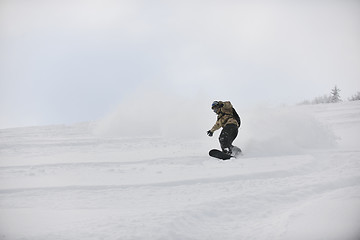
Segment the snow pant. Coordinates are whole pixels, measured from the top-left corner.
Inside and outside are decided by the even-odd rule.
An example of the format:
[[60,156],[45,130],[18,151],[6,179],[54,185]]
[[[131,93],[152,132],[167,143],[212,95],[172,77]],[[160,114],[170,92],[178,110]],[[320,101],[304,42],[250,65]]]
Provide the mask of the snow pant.
[[233,124],[229,124],[225,126],[221,132],[219,138],[220,145],[223,151],[227,151],[231,153],[231,150],[233,146],[232,144],[238,134],[238,129],[237,125]]

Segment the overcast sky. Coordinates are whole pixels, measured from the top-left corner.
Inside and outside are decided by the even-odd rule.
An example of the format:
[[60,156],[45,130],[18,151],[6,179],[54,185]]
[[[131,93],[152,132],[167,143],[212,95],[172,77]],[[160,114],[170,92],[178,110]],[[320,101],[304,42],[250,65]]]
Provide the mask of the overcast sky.
[[[298,0],[276,1],[185,0],[178,1],[112,0],[0,0],[0,128],[77,122],[101,119],[132,96],[140,97],[142,92],[148,92],[144,101],[152,102],[152,95],[162,94],[189,100],[201,98],[210,105],[212,100],[231,100],[240,108],[264,104],[276,105],[293,104],[327,94],[336,85],[342,90],[341,95],[344,100],[360,90],[360,1],[355,0],[311,1]],[[160,104],[158,98],[153,107]]]

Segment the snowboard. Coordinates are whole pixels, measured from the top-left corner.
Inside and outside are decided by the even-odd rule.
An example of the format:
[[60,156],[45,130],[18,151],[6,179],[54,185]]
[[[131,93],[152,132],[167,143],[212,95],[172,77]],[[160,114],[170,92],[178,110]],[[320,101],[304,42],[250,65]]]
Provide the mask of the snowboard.
[[225,153],[217,149],[213,149],[209,151],[209,155],[212,157],[217,158],[223,160],[230,160],[228,159],[232,158],[232,156]]
[[225,153],[217,149],[213,149],[209,151],[209,155],[212,157],[213,157],[224,160],[229,160],[231,158],[237,158],[241,156],[242,156],[242,151],[239,147],[233,146],[232,150],[233,154],[231,155]]

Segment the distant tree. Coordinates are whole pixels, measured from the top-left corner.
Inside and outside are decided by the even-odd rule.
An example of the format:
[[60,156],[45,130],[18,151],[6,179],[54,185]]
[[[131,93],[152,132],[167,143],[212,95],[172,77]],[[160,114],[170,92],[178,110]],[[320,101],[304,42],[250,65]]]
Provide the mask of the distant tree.
[[324,96],[316,97],[313,101],[312,99],[312,104],[321,104],[330,103],[331,101],[331,95],[322,95]]
[[330,103],[331,101],[332,96],[330,95],[322,95],[324,96],[317,97],[310,101],[308,100],[306,100],[298,104],[302,105],[306,105],[313,104],[311,105],[317,104],[321,104]]
[[297,105],[308,105],[312,103],[308,100],[304,100],[304,101],[297,103]]
[[340,97],[340,92],[341,90],[336,86],[335,85],[334,89],[331,90],[331,97],[330,102],[335,103],[342,101]]
[[358,92],[350,98],[349,97],[349,101],[356,101],[360,100],[360,92]]
[[[327,95],[329,94],[322,95],[324,96],[317,97],[310,101],[308,100],[306,100],[298,104],[304,105],[309,104],[319,104],[334,103],[342,101],[340,97],[340,92],[341,90],[336,86],[331,90],[331,94]],[[358,97],[360,97],[360,93],[358,93]]]

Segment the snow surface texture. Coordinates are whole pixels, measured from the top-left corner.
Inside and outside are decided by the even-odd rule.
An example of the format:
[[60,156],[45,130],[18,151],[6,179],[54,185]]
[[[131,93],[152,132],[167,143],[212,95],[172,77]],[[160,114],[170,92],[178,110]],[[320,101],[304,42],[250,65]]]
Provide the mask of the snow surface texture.
[[[209,149],[218,147],[217,139],[218,131],[213,138],[206,137],[206,130],[212,126],[204,124],[198,133],[184,134],[177,138],[170,138],[172,121],[181,115],[170,116],[165,135],[149,136],[158,132],[147,133],[143,137],[139,135],[123,137],[116,136],[124,127],[132,128],[127,124],[123,124],[116,114],[99,124],[87,123],[68,126],[51,126],[8,129],[0,130],[0,240],[26,239],[41,240],[84,239],[89,240],[107,239],[126,240],[141,239],[188,240],[250,239],[273,240],[360,240],[360,102],[325,105],[288,107],[273,109],[261,109],[245,112],[238,111],[242,117],[243,123],[235,144],[243,148],[244,154],[241,158],[228,161],[217,160],[206,156]],[[186,131],[186,127],[179,127],[179,121],[175,131]]]

